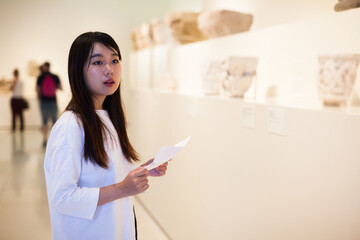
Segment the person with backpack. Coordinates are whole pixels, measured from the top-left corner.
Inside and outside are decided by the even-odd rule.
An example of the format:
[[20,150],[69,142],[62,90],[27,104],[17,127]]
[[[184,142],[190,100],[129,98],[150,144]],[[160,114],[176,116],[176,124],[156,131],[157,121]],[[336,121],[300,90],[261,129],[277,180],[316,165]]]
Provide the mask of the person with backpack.
[[59,77],[49,71],[50,67],[50,62],[46,62],[40,67],[41,73],[37,80],[36,90],[37,92],[40,104],[40,109],[42,117],[42,123],[43,143],[43,147],[45,147],[47,142],[48,128],[48,118],[50,117],[52,121],[52,126],[57,119],[58,115],[58,110],[56,98],[56,90],[58,89],[62,90],[62,86]]

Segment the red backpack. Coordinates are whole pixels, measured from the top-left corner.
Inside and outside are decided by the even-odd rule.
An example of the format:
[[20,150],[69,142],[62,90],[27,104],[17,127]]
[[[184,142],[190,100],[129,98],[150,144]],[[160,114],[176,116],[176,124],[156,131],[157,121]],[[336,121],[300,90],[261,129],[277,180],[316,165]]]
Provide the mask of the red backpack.
[[56,84],[54,79],[53,78],[51,74],[47,74],[44,78],[42,82],[41,87],[42,96],[47,97],[55,97],[56,88]]

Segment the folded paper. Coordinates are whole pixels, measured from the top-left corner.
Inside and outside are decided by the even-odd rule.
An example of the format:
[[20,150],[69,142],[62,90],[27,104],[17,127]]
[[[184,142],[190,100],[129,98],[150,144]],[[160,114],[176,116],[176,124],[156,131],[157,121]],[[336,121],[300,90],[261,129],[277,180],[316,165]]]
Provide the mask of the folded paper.
[[175,157],[176,154],[185,147],[189,140],[190,140],[191,136],[188,136],[188,137],[178,143],[173,146],[165,146],[160,149],[156,155],[152,163],[144,167],[146,168],[149,170],[150,170],[159,166],[170,160]]

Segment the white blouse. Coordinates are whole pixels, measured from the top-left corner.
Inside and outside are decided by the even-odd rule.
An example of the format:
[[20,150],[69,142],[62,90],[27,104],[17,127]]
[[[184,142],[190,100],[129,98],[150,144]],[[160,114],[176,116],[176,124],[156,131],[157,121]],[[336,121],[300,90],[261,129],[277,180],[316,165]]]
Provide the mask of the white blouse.
[[135,239],[135,228],[133,208],[133,197],[129,197],[117,200],[97,207],[100,187],[104,187],[122,181],[133,168],[132,164],[127,161],[123,155],[115,128],[109,118],[107,111],[103,110],[97,110],[98,115],[106,126],[110,131],[113,139],[107,132],[105,142],[105,149],[109,158],[109,169],[104,169],[88,161],[86,162],[83,156],[84,134],[81,122],[73,112],[69,111],[64,112],[56,122],[51,131],[47,146],[44,163],[46,183],[52,227],[53,237],[54,240],[82,240],[102,239],[111,240],[119,239],[130,240]]
[[22,98],[23,87],[23,83],[21,79],[18,79],[14,86],[12,96],[14,97],[12,98],[18,99]]

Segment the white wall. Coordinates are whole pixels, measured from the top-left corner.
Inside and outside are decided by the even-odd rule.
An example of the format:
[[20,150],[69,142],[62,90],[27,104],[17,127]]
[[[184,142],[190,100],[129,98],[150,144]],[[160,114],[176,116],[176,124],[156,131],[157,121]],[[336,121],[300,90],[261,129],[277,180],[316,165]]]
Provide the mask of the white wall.
[[[187,146],[170,162],[167,175],[161,178],[151,178],[149,191],[138,196],[173,240],[191,240],[196,239],[216,240],[220,239],[269,240],[360,240],[360,179],[359,175],[360,109],[348,114],[341,109],[329,109],[321,107],[313,109],[291,108],[270,104],[253,104],[240,99],[223,99],[215,97],[204,97],[136,90],[132,91],[129,112],[130,133],[135,147],[144,159],[151,159],[162,146],[174,144],[189,135],[193,135]],[[268,131],[271,107],[283,112],[284,133],[277,135]],[[254,128],[244,127],[243,122],[243,109],[246,105],[254,107],[253,117]]]
[[[240,10],[246,8],[255,15],[256,22],[250,32],[179,46],[163,46],[132,53],[134,85],[130,95],[128,117],[132,142],[144,160],[153,157],[161,146],[174,144],[188,135],[193,135],[188,146],[171,161],[167,175],[163,178],[151,178],[148,192],[138,196],[172,239],[228,239],[285,240],[292,239],[327,240],[360,239],[359,178],[359,148],[355,145],[359,142],[360,130],[360,108],[345,106],[334,108],[323,107],[317,96],[317,56],[322,53],[335,52],[346,52],[359,53],[359,8],[339,13],[332,11],[336,1],[269,1],[265,0],[241,1],[210,1],[203,1],[205,9],[224,7]],[[258,56],[260,60],[258,71],[258,94],[265,98],[267,88],[275,84],[279,90],[274,101],[254,99],[241,99],[201,95],[201,84],[200,63],[204,60],[233,54]],[[153,87],[157,80],[153,73],[160,69],[167,69],[178,79],[179,87],[177,91],[162,92]],[[249,121],[249,116],[244,116],[244,108],[249,106],[254,108],[252,117],[254,128],[243,126],[243,122]],[[268,130],[275,121],[285,131],[280,134],[273,134]],[[273,116],[272,108],[284,114]]]

